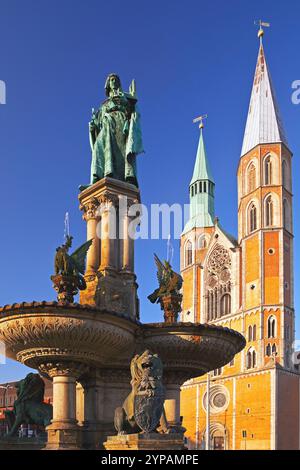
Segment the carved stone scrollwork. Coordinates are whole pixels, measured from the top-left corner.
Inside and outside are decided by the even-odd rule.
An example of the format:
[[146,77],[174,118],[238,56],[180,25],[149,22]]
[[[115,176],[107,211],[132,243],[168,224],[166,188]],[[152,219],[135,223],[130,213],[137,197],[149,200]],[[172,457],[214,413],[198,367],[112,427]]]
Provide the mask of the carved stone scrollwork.
[[112,204],[115,207],[117,207],[119,202],[119,200],[118,196],[109,192],[104,192],[104,193],[100,195],[99,200],[100,205],[99,210],[102,211],[105,207],[109,208]]
[[58,363],[54,362],[52,363],[48,363],[40,364],[39,369],[40,372],[47,375],[52,378],[59,376],[68,376],[73,377],[77,379],[81,376],[88,371],[89,367],[87,365],[73,362],[66,362]]
[[123,350],[130,357],[134,341],[133,332],[127,325],[123,326],[102,321],[100,315],[95,318],[91,317],[87,312],[78,310],[76,318],[72,315],[73,311],[69,311],[62,308],[57,309],[53,307],[50,314],[37,310],[36,316],[27,316],[21,313],[16,317],[7,320],[4,325],[0,321],[0,339],[5,342],[7,349],[12,351],[15,358],[26,365],[33,367],[38,367],[40,363],[63,362],[68,359],[75,362],[103,365],[106,360],[118,359]]
[[80,205],[80,210],[84,211],[83,212],[83,218],[86,222],[88,220],[97,218],[97,214],[100,203],[98,199],[94,197],[91,200],[84,205]]

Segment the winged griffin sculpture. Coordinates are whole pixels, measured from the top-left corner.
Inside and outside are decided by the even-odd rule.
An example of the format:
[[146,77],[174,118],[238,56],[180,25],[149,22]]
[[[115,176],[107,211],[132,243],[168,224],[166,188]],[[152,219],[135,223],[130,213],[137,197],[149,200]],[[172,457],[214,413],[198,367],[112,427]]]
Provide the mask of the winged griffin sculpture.
[[85,260],[87,252],[89,248],[93,242],[93,240],[89,240],[82,245],[70,255],[68,253],[69,249],[71,248],[72,244],[73,237],[68,235],[66,238],[66,243],[56,249],[55,264],[55,274],[69,275],[73,275],[82,277],[84,273],[85,269]]
[[171,264],[165,260],[163,264],[155,253],[154,257],[157,268],[157,276],[159,287],[151,294],[148,297],[151,303],[159,303],[164,295],[176,294],[180,295],[180,290],[182,286],[183,281],[181,275],[173,271]]
[[86,289],[86,283],[84,278],[85,266],[85,261],[86,255],[93,241],[93,238],[82,245],[70,255],[68,252],[72,245],[73,236],[66,235],[66,243],[56,249],[55,262],[55,275],[51,277],[55,289],[58,293],[58,300],[72,302],[73,300],[73,296],[77,294],[78,290],[82,290]]
[[159,287],[151,294],[148,297],[151,303],[159,303],[164,313],[164,319],[166,323],[172,323],[177,322],[178,315],[181,311],[182,294],[180,292],[181,287],[182,289],[183,280],[181,276],[172,270],[171,264],[167,261],[161,262],[157,255],[154,255],[155,262],[157,267],[157,276]]

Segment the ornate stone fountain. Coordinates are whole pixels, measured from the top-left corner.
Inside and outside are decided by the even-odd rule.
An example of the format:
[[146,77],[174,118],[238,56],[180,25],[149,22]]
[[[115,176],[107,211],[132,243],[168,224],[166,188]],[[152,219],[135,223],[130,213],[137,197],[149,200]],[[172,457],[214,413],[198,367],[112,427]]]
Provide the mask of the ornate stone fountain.
[[[8,357],[39,371],[42,375],[53,380],[53,420],[48,429],[47,449],[72,449],[101,447],[107,436],[115,433],[113,422],[115,410],[128,394],[130,387],[130,362],[133,356],[149,349],[161,358],[164,368],[164,383],[166,390],[165,412],[170,426],[177,430],[180,425],[180,387],[185,381],[221,367],[232,360],[235,354],[242,350],[245,344],[243,336],[233,330],[207,325],[170,322],[170,304],[175,299],[178,305],[178,294],[171,293],[170,299],[164,298],[161,305],[165,307],[165,323],[142,324],[139,320],[139,307],[136,278],[134,271],[134,242],[129,230],[135,223],[132,209],[140,200],[140,194],[135,178],[135,155],[138,150],[127,155],[123,177],[110,171],[109,178],[100,164],[103,134],[110,124],[109,118],[104,119],[101,109],[105,106],[106,110],[119,108],[117,119],[122,119],[122,109],[128,105],[131,111],[127,133],[132,147],[141,148],[134,83],[128,93],[123,93],[119,85],[109,78],[106,87],[108,98],[98,113],[94,113],[90,126],[93,157],[91,185],[84,187],[79,195],[80,207],[87,225],[87,240],[93,242],[88,250],[84,282],[86,288],[80,292],[80,303],[69,303],[68,285],[72,288],[72,294],[78,285],[59,272],[52,278],[59,296],[60,302],[44,302],[18,303],[0,308],[0,340],[5,342]],[[116,237],[112,237],[110,231],[114,225]]]

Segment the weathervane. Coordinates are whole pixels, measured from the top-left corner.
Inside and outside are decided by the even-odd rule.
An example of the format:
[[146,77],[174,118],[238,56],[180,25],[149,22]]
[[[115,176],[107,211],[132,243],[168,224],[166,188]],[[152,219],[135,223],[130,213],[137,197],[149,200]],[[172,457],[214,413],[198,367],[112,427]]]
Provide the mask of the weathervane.
[[255,26],[256,25],[259,25],[258,37],[262,43],[262,38],[264,35],[264,30],[263,28],[272,26],[269,24],[271,23],[264,22],[261,20],[257,20],[259,21],[254,21]]
[[204,125],[203,120],[207,118],[209,116],[206,114],[204,115],[202,115],[194,119],[193,118],[193,123],[195,123],[200,122],[199,127],[201,129],[205,128],[204,127]]

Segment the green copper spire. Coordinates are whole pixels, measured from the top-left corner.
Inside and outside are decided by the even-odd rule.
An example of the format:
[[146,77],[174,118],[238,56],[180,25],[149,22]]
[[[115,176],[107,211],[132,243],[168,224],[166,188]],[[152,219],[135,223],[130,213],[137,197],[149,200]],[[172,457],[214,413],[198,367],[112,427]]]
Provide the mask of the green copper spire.
[[199,228],[210,227],[214,225],[215,212],[214,207],[214,189],[215,185],[209,165],[206,153],[203,135],[203,124],[201,120],[200,129],[200,135],[194,170],[191,182],[189,187],[190,199],[190,217],[184,229],[183,233],[186,233],[194,228]]
[[206,151],[203,136],[203,126],[200,129],[200,136],[197,153],[196,158],[193,175],[190,185],[198,181],[203,180],[208,180],[214,183],[214,180],[210,169],[208,160],[206,155]]

